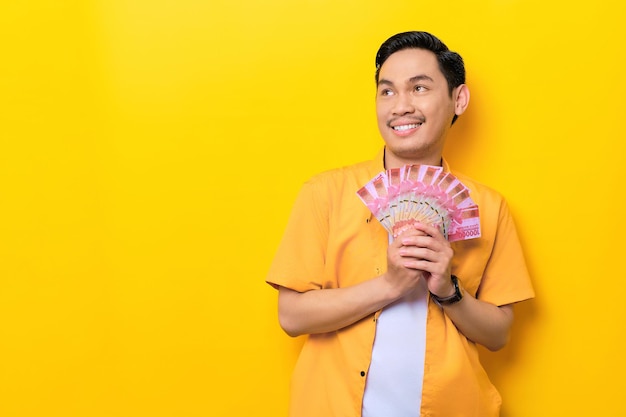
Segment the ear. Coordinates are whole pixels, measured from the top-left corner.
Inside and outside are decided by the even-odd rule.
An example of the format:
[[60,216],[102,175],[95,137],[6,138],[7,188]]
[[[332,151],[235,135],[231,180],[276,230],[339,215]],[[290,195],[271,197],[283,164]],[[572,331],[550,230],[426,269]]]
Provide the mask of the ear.
[[465,111],[469,104],[470,97],[470,93],[468,88],[466,84],[462,84],[456,88],[454,93],[455,103],[455,113],[457,116],[461,115]]

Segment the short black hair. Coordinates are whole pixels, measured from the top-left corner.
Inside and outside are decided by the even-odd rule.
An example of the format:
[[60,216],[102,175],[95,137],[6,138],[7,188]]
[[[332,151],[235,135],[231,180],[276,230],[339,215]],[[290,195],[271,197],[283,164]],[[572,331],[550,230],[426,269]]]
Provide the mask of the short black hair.
[[433,35],[427,32],[419,31],[411,31],[396,34],[385,41],[380,47],[376,55],[376,67],[375,80],[378,85],[380,70],[385,61],[394,53],[406,49],[423,49],[428,50],[434,53],[438,61],[439,67],[447,82],[450,95],[455,88],[465,83],[465,69],[463,59],[458,53],[451,51],[443,42]]

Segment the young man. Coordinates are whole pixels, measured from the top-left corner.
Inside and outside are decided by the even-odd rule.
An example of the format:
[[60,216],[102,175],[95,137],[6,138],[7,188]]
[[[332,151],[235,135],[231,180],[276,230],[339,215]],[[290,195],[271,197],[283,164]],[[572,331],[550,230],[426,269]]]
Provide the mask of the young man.
[[278,305],[280,326],[291,336],[308,335],[292,378],[291,417],[361,416],[366,417],[452,416],[487,417],[499,415],[500,397],[480,365],[475,343],[497,351],[507,343],[513,318],[513,304],[534,296],[515,227],[504,199],[496,192],[452,170],[455,176],[470,189],[471,197],[480,209],[481,238],[449,243],[436,226],[420,224],[396,237],[388,234],[355,193],[379,172],[409,164],[437,165],[451,171],[441,154],[449,128],[470,102],[463,61],[434,36],[424,32],[408,32],[395,35],[382,44],[376,58],[376,104],[378,124],[385,147],[374,160],[320,174],[307,182],[300,192],[266,281],[279,289]]

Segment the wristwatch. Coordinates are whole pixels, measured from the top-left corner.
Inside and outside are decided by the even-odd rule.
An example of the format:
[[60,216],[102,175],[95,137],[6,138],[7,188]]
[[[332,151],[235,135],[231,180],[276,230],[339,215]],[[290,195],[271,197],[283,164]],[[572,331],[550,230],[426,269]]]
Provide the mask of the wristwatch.
[[451,280],[453,284],[455,290],[454,294],[448,297],[441,298],[431,292],[431,297],[436,304],[440,306],[446,305],[450,305],[458,302],[462,300],[463,295],[459,286],[458,279],[455,275],[451,275]]

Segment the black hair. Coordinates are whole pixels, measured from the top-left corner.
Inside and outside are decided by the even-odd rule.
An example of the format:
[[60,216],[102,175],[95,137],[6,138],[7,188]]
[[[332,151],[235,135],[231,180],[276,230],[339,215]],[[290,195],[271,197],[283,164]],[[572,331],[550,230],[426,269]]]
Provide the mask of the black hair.
[[385,61],[394,53],[406,49],[423,49],[428,50],[434,53],[438,61],[439,67],[447,82],[450,96],[454,89],[460,85],[465,83],[465,69],[462,57],[457,53],[449,50],[443,42],[433,35],[427,32],[417,31],[410,31],[396,34],[385,41],[380,47],[377,53],[375,62],[376,66],[375,80],[378,85],[380,70]]

